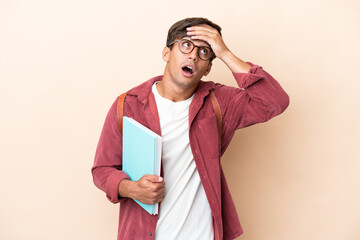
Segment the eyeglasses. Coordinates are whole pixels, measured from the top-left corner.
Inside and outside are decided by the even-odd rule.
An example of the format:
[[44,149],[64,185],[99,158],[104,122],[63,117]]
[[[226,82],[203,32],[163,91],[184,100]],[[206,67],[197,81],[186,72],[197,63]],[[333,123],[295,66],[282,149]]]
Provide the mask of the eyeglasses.
[[170,46],[176,42],[178,42],[178,46],[180,51],[185,54],[191,53],[196,46],[197,48],[197,53],[200,59],[206,61],[210,59],[215,56],[215,55],[211,49],[210,47],[204,46],[198,46],[196,45],[191,41],[187,39],[179,39],[181,40],[176,40],[170,44],[168,45]]

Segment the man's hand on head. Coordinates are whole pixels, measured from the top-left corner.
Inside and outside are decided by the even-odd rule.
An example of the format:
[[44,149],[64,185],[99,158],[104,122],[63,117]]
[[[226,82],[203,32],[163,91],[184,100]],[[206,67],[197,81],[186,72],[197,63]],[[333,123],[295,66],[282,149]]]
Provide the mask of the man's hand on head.
[[192,37],[190,39],[198,40],[202,40],[207,42],[210,46],[215,54],[217,58],[221,59],[229,68],[233,73],[247,73],[251,67],[251,65],[245,62],[237,57],[229,50],[225,44],[221,35],[216,29],[211,27],[207,25],[201,25],[197,26],[187,27],[187,35]]
[[137,181],[132,181],[125,179],[120,182],[119,187],[119,195],[123,197],[127,197],[135,199],[145,204],[154,204],[162,201],[165,195],[165,183],[162,177],[155,175],[145,175]]
[[191,39],[198,40],[202,40],[207,42],[208,43],[215,54],[217,58],[222,59],[226,54],[230,52],[230,51],[225,44],[222,37],[218,31],[214,28],[210,26],[206,25],[200,25],[198,26],[194,26],[186,28],[188,37],[189,36],[191,36]]

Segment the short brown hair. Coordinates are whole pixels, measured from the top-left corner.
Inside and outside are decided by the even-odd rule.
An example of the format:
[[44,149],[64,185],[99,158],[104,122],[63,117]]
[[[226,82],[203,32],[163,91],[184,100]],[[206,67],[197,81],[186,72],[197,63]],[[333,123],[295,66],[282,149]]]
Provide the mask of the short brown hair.
[[[216,29],[219,33],[221,36],[221,27],[216,24],[205,18],[198,17],[195,17],[191,18],[186,18],[177,22],[171,26],[168,32],[166,44],[167,48],[168,46],[172,51],[173,45],[169,45],[172,43],[176,40],[187,36],[187,32],[186,28],[188,27],[201,25],[204,24],[208,25]],[[215,57],[217,56],[215,56],[210,59],[210,63]]]

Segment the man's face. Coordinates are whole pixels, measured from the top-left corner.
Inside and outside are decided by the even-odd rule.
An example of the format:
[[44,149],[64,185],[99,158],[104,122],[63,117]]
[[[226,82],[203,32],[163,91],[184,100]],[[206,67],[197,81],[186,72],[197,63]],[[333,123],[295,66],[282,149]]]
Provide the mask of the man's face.
[[212,64],[209,59],[205,61],[201,59],[198,54],[198,46],[205,46],[210,47],[206,42],[199,40],[191,40],[188,36],[181,39],[187,39],[191,41],[195,46],[193,50],[189,53],[184,53],[179,50],[179,42],[175,42],[171,51],[168,47],[164,47],[163,54],[163,58],[167,63],[165,72],[172,82],[178,86],[182,88],[192,88],[196,87],[202,77],[208,75],[211,69]]

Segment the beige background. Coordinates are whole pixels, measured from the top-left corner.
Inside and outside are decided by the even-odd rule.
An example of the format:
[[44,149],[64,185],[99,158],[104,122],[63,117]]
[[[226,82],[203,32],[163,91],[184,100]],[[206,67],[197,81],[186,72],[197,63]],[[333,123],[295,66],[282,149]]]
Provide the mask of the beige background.
[[[360,36],[360,2],[355,0],[289,1],[175,1],[65,0],[59,1],[37,0],[1,0],[0,5],[0,152],[0,239],[13,240],[116,239],[118,206],[107,201],[104,194],[93,185],[90,171],[96,146],[105,116],[111,104],[120,93],[156,75],[162,74],[165,65],[161,58],[168,28],[176,21],[189,16],[204,16],[222,26],[224,39],[230,49],[240,58],[260,65],[278,80],[290,96],[291,102],[285,113],[269,122],[238,131],[222,161],[245,234],[238,238],[242,240],[360,240],[360,177],[359,134],[360,102],[359,98]],[[235,86],[231,73],[223,63],[217,59],[207,79]]]

